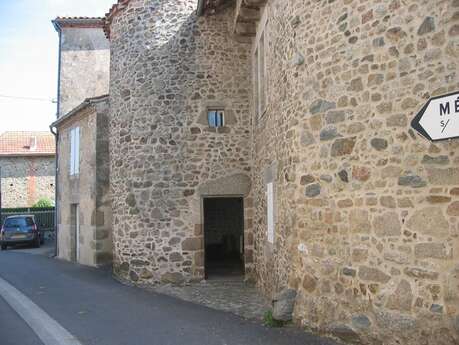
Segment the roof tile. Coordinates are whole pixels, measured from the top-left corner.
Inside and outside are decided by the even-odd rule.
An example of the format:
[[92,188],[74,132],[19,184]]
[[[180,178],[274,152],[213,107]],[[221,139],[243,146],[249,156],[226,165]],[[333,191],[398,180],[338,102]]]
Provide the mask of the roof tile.
[[105,21],[105,17],[85,17],[81,16],[69,17],[64,16],[62,17],[58,17],[52,21],[55,27],[61,27],[61,28],[65,27],[88,28],[103,28]]
[[36,156],[45,155],[55,155],[55,140],[53,135],[49,132],[15,131],[5,132],[0,135],[0,156],[28,156],[32,155]]

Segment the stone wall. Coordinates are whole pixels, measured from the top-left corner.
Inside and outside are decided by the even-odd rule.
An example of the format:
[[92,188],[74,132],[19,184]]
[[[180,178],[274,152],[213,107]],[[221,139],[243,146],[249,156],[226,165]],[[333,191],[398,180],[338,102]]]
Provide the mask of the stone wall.
[[54,157],[0,157],[1,176],[2,208],[31,207],[41,198],[47,198],[54,202],[54,185],[55,175],[54,170],[55,166]]
[[[278,0],[268,2],[267,36],[269,40],[267,55],[268,73],[268,106],[266,114],[254,127],[254,147],[255,261],[258,285],[269,296],[288,285],[298,291],[294,315],[297,322],[310,329],[335,335],[345,340],[376,344],[453,344],[459,341],[459,140],[431,144],[410,129],[409,122],[430,97],[458,90],[459,24],[459,2],[454,0],[422,1],[337,0],[329,1]],[[277,211],[275,243],[272,247],[266,243],[266,174],[275,172]]]
[[[244,196],[246,247],[245,260],[247,276],[252,274],[252,201],[250,191],[251,159],[250,138],[251,127],[249,104],[250,93],[249,44],[238,43],[229,33],[234,11],[230,9],[213,17],[197,18],[195,0],[131,0],[129,5],[114,17],[110,30],[111,52],[110,115],[111,190],[113,198],[114,226],[114,270],[118,276],[136,283],[178,282],[204,278],[204,268],[202,214],[202,196],[229,195]],[[207,111],[209,107],[225,108],[226,126],[217,130],[208,126]]]
[[[58,256],[63,259],[71,261],[76,259],[76,240],[79,240],[79,263],[92,266],[99,266],[112,262],[111,211],[109,193],[108,146],[108,104],[107,99],[87,106],[74,115],[58,125],[59,138],[58,149],[59,168],[58,179]],[[70,129],[80,127],[80,161],[79,174],[70,176]],[[79,239],[76,238],[75,223],[72,213],[72,205],[79,205]]]
[[[110,128],[111,182],[114,218],[114,269],[117,276],[135,283],[181,282],[203,277],[202,197],[212,195],[243,195],[245,208],[246,272],[268,297],[288,286],[298,291],[294,314],[295,321],[308,328],[357,342],[376,344],[452,344],[459,341],[459,239],[459,162],[457,141],[431,144],[410,129],[409,122],[429,97],[458,90],[459,78],[457,74],[459,9],[457,0],[422,1],[406,0],[331,0],[327,1],[279,0],[267,1],[267,110],[261,118],[251,121],[249,101],[252,95],[250,47],[232,36],[233,9],[229,9],[201,18],[195,18],[195,1],[133,0],[112,19],[111,32]],[[276,230],[274,244],[266,242],[266,183],[274,182]],[[223,107],[232,120],[223,128],[215,131],[206,124],[206,110],[210,107]]]
[[86,98],[104,95],[108,93],[110,57],[109,43],[105,36],[102,28],[68,27],[61,27],[60,50],[59,98],[58,116],[64,115],[84,101]]
[[96,207],[91,219],[96,224],[95,243],[93,249],[95,252],[95,261],[97,265],[106,265],[112,263],[113,255],[113,245],[112,210],[112,201],[110,191],[110,167],[109,144],[109,106],[108,99],[95,105],[97,113],[97,133],[95,150],[96,150]]

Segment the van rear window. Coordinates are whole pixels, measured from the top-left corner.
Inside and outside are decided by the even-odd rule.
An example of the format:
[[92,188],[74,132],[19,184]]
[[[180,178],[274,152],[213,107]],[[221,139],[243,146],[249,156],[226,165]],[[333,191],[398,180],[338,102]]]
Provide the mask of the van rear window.
[[29,217],[19,218],[10,218],[5,220],[5,222],[4,226],[7,227],[21,227],[32,226],[33,224],[33,219]]

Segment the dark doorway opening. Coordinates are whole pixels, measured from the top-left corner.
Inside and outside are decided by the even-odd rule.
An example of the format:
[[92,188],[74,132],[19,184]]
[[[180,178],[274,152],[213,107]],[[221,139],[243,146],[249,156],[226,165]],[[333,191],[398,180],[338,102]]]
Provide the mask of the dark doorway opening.
[[79,207],[79,204],[71,204],[70,216],[71,234],[71,244],[72,242],[71,251],[71,260],[78,263],[80,260],[80,245],[79,241],[80,233]]
[[210,278],[220,276],[239,276],[244,274],[244,219],[243,198],[232,198],[217,197],[213,198],[204,198],[204,224],[205,262],[206,278]]

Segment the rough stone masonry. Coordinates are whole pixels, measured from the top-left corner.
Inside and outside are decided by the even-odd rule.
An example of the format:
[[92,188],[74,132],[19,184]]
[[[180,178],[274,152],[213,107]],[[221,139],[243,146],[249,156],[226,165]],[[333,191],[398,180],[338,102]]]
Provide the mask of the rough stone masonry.
[[[224,6],[199,18],[195,13],[196,1],[120,0],[109,15],[111,48],[110,113],[110,141],[115,271],[121,278],[140,284],[186,281],[203,278],[203,245],[200,198],[207,193],[240,194],[245,196],[245,251],[246,273],[268,297],[288,288],[297,290],[293,319],[306,328],[334,335],[346,341],[373,344],[458,344],[459,337],[459,140],[431,144],[409,128],[409,121],[430,97],[459,90],[459,0],[285,0],[257,1],[264,4],[256,18],[267,18],[263,27],[259,21],[251,41],[233,34],[233,26],[245,1],[237,1],[234,7]],[[253,91],[255,65],[252,61],[262,30],[265,34],[266,110],[261,118],[256,118]],[[275,183],[276,226],[274,244],[267,243],[266,182]],[[234,121],[219,130],[208,128],[205,117],[207,107],[223,106]]]
[[[251,274],[251,255],[252,251],[250,178],[251,174],[251,124],[249,107],[251,93],[248,44],[238,42],[228,34],[233,11],[229,10],[209,18],[196,18],[196,1],[156,1],[133,1],[113,18],[110,29],[111,56],[110,105],[110,130],[111,180],[113,203],[114,268],[120,276],[135,282],[169,282],[178,283],[204,277],[204,256],[201,205],[202,195],[243,195],[245,208],[246,263],[247,275]],[[218,129],[209,127],[207,117],[208,107],[225,108],[226,126]]]

